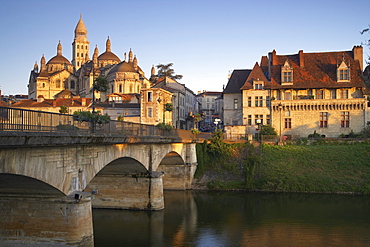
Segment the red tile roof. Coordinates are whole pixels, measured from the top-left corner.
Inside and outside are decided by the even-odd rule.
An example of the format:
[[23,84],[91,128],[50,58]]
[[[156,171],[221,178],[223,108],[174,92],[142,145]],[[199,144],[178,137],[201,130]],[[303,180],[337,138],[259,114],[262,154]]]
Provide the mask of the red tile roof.
[[249,75],[244,84],[241,88],[241,90],[248,90],[253,88],[253,81],[257,80],[264,81],[264,83],[266,86],[269,82],[266,77],[260,66],[256,63],[252,71]]
[[[276,51],[273,51],[272,56],[271,63],[277,63],[270,66],[270,82],[265,84],[265,88],[277,89],[280,88],[329,88],[357,87],[364,87],[363,79],[361,77],[361,70],[359,61],[353,58],[353,51],[328,52],[316,53],[303,53],[303,51],[297,54],[291,55],[276,55]],[[287,60],[289,64],[293,69],[293,85],[281,85],[281,68]],[[343,58],[348,67],[350,65],[350,82],[337,82],[337,68],[343,60]],[[265,55],[261,59],[261,68],[267,75],[269,71],[269,60]],[[301,62],[303,66],[299,66]]]
[[20,100],[20,101],[13,104],[12,103],[12,107],[53,107],[51,106],[58,107],[62,106],[71,107],[83,107],[83,101],[85,101],[85,105],[86,107],[90,105],[92,100],[90,99],[92,98],[59,98],[54,100],[52,99],[45,99],[41,102],[37,102],[37,100],[33,100],[29,99],[25,100]]

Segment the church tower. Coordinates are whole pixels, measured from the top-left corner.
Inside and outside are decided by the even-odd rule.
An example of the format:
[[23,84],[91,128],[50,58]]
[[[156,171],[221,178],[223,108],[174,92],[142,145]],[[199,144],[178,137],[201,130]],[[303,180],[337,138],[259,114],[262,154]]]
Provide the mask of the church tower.
[[88,33],[85,25],[82,19],[82,15],[80,15],[80,18],[78,23],[75,29],[75,36],[74,40],[72,44],[72,64],[74,67],[76,71],[81,67],[81,65],[88,61],[89,59],[90,42],[88,41],[87,34]]

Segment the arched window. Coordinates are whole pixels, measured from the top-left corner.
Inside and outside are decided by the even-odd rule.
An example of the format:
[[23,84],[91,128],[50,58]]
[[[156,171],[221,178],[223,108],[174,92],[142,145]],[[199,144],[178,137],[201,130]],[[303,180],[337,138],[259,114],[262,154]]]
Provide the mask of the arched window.
[[77,45],[77,49],[79,49],[79,45]]
[[122,93],[122,84],[120,84],[119,87],[119,92]]
[[56,81],[56,87],[59,88],[60,88],[60,80],[58,78]]
[[75,89],[75,81],[72,80],[70,83],[70,87],[71,89]]
[[77,57],[79,57],[79,53],[77,53]]

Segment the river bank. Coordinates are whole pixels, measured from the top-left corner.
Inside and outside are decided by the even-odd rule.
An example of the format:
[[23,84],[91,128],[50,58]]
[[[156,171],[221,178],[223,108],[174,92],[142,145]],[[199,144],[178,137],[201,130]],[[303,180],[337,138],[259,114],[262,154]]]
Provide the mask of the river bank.
[[[306,145],[292,145],[276,146],[263,144],[259,150],[249,143],[231,146],[231,155],[226,158],[214,158],[215,154],[204,150],[204,144],[200,144],[197,148],[198,162],[201,172],[197,172],[192,189],[227,190],[271,191],[278,192],[299,192],[322,193],[343,193],[370,194],[370,144],[365,143]],[[198,152],[200,148],[203,152]]]

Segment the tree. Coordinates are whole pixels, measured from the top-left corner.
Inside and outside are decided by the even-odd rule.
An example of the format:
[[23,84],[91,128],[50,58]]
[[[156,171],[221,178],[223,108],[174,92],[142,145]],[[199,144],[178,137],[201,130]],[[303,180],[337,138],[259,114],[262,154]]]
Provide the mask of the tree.
[[60,108],[59,112],[62,114],[67,114],[68,112],[68,108],[66,106],[62,105]]
[[96,91],[103,92],[107,92],[109,88],[109,82],[106,76],[103,76],[101,75],[95,79],[93,86],[93,90]]
[[163,78],[168,77],[174,80],[178,80],[182,79],[183,76],[181,75],[175,75],[174,69],[170,67],[174,66],[173,65],[173,63],[168,63],[170,64],[160,64],[155,67],[158,69],[158,72],[156,76],[155,77],[156,79],[160,79]]
[[262,125],[261,127],[260,134],[263,135],[277,135],[277,132],[276,131],[272,126],[268,125]]

